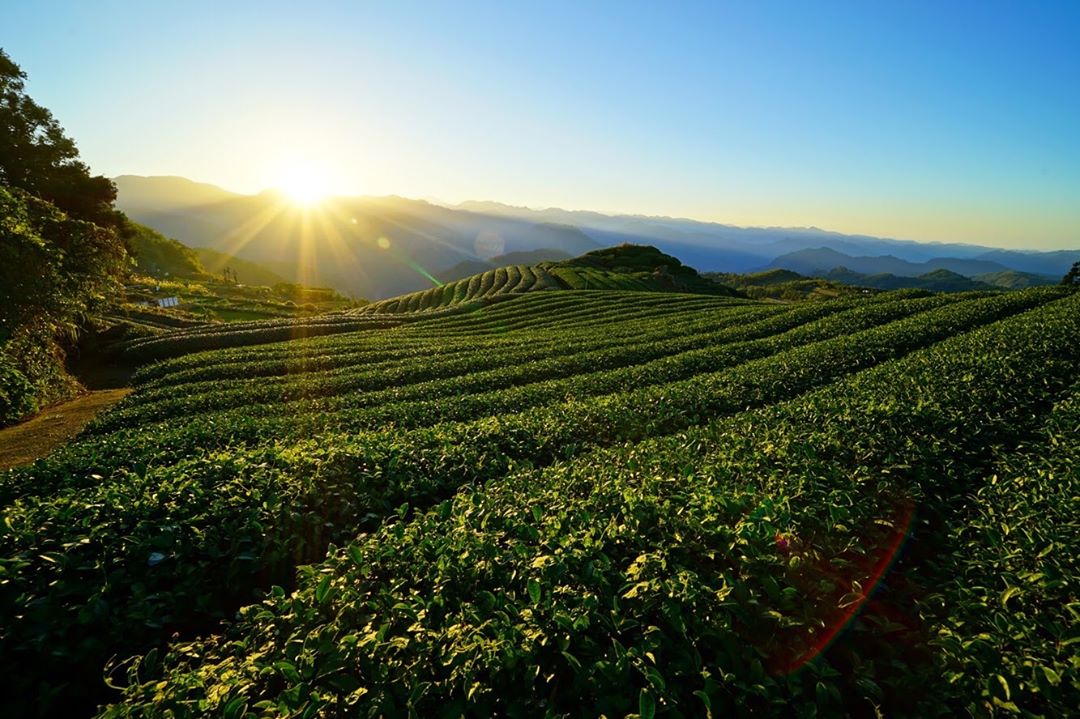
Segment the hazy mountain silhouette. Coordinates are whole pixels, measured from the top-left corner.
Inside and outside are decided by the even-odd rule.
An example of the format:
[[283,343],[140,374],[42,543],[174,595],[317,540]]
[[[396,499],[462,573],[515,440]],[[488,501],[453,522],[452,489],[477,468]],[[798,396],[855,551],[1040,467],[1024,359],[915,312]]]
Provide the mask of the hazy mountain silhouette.
[[236,198],[241,196],[211,184],[195,182],[179,176],[160,176],[146,177],[130,175],[123,175],[113,179],[119,195],[124,197],[125,207],[159,209],[165,197],[171,207],[186,207],[211,204]]
[[495,256],[546,249],[574,257],[593,249],[627,243],[652,245],[686,264],[710,272],[747,272],[780,267],[806,274],[821,274],[841,266],[858,273],[916,277],[941,268],[966,276],[1012,271],[1060,277],[1080,258],[1080,251],[1036,252],[1005,250],[969,244],[925,243],[831,232],[815,228],[749,228],[677,218],[619,215],[551,208],[539,210],[490,202],[469,202],[451,207],[397,197],[336,198],[323,204],[320,212],[308,212],[289,205],[274,192],[243,196],[180,177],[118,177],[118,206],[136,220],[193,247],[206,247],[259,263],[290,280],[328,286],[356,296],[378,299],[423,289],[438,282],[484,271]]
[[851,256],[826,247],[801,250],[778,257],[769,264],[770,268],[787,269],[806,275],[819,275],[839,266],[861,274],[889,274],[908,277],[917,277],[936,270],[946,270],[964,276],[970,276],[1005,271],[1010,268],[1002,264],[986,260],[949,257],[938,257],[922,262],[912,262],[892,255],[874,256]]
[[[852,266],[848,257],[887,257],[923,266],[916,268],[904,268],[894,274],[917,275],[941,268],[964,274],[993,272],[1008,269],[1042,275],[1061,276],[1080,256],[1080,250],[1046,252],[1007,250],[971,244],[918,242],[861,235],[847,235],[817,228],[743,227],[684,219],[635,215],[607,215],[586,211],[570,211],[557,208],[533,209],[492,202],[465,202],[458,207],[488,214],[577,225],[586,234],[604,246],[625,242],[652,244],[703,271],[748,272],[783,266],[774,264],[776,258],[805,250],[825,248],[845,256],[822,261],[815,269],[801,264],[797,271],[828,270],[839,265]],[[866,267],[869,273],[891,273],[902,267],[886,261],[876,267]],[[988,264],[966,265],[948,260],[978,260]]]
[[828,272],[819,274],[815,276],[842,284],[873,288],[883,290],[890,290],[906,288],[915,288],[941,292],[999,289],[995,285],[975,280],[958,273],[943,268],[934,270],[918,276],[905,276],[888,273],[868,274],[860,273],[844,267],[838,267]]
[[575,227],[548,222],[533,222],[446,208],[426,202],[395,197],[334,198],[309,211],[291,205],[275,192],[241,196],[180,178],[143,178],[127,176],[118,179],[118,205],[131,217],[190,246],[205,247],[259,263],[290,280],[312,285],[325,285],[353,295],[376,299],[431,287],[438,273],[466,260],[483,260],[508,253],[544,248],[575,256],[600,246]]

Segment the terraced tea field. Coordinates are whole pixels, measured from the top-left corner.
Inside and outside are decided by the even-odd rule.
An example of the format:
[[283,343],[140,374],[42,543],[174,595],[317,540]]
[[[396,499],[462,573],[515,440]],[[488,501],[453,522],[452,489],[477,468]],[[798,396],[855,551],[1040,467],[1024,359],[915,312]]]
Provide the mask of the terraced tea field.
[[496,301],[449,303],[437,310],[363,314],[192,330],[131,345],[131,357],[168,358],[138,370],[133,393],[54,455],[1,476],[0,626],[6,713],[171,717],[458,716],[874,716],[1017,713],[1060,717],[1080,706],[1080,602],[1077,598],[1080,475],[1080,293],[1046,286],[1017,292],[937,295],[905,291],[785,306],[717,296],[601,290],[509,293]]
[[739,294],[727,286],[701,277],[694,269],[683,265],[679,260],[650,246],[623,245],[593,251],[569,260],[543,262],[536,265],[511,265],[497,268],[438,286],[369,304],[355,312],[359,314],[379,314],[413,312],[453,307],[462,303],[502,299],[509,295],[556,290],[607,290],[692,293],[731,297]]

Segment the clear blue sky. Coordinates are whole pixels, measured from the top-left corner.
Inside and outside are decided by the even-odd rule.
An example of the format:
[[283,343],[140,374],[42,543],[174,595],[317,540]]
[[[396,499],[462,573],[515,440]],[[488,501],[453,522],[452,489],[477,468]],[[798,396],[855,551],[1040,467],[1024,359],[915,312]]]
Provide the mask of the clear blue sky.
[[65,125],[95,171],[107,174],[177,174],[247,192],[273,185],[291,172],[312,173],[342,193],[393,194],[446,200],[493,199],[518,204],[685,216],[746,225],[806,225],[896,237],[1042,248],[1080,247],[1080,2],[711,2],[707,3],[473,2],[67,2],[4,0],[0,5],[0,45],[30,74],[29,91]]

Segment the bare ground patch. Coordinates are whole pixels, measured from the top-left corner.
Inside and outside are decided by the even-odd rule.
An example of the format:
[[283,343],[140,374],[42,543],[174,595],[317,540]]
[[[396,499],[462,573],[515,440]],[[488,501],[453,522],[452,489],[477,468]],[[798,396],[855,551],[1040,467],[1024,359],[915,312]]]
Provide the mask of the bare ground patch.
[[116,403],[130,392],[130,387],[93,391],[66,402],[47,408],[34,417],[17,425],[0,430],[0,471],[29,463],[48,454],[54,449],[78,433],[95,415]]

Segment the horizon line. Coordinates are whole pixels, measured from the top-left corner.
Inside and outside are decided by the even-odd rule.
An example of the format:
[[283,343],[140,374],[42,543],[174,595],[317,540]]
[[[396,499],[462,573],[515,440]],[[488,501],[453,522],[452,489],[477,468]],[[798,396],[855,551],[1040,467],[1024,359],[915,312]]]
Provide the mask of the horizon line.
[[[378,200],[393,199],[411,202],[421,202],[451,210],[474,212],[465,206],[472,203],[497,205],[505,208],[536,213],[551,212],[577,213],[600,215],[607,218],[625,218],[652,221],[688,222],[734,230],[795,231],[811,232],[848,238],[868,239],[903,244],[941,246],[956,245],[1024,253],[1080,252],[1080,246],[1073,248],[1044,249],[1020,248],[997,244],[984,244],[959,240],[923,240],[827,229],[812,225],[744,225],[685,216],[671,215],[655,215],[580,208],[574,209],[558,206],[531,206],[490,199],[467,199],[456,203],[432,196],[414,197],[394,193],[381,195],[333,193],[326,196],[322,203],[337,200]],[[126,177],[144,179],[177,179],[196,185],[204,185],[237,197],[258,197],[262,195],[283,192],[280,187],[270,186],[255,192],[246,192],[226,188],[219,184],[173,174],[147,175],[132,173],[123,173],[107,178],[113,181]]]

